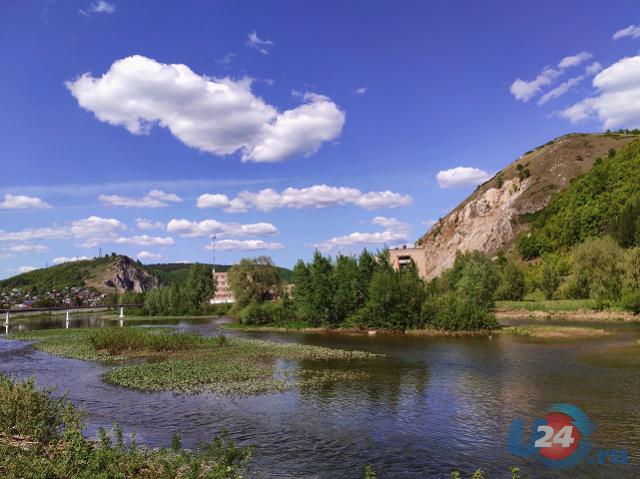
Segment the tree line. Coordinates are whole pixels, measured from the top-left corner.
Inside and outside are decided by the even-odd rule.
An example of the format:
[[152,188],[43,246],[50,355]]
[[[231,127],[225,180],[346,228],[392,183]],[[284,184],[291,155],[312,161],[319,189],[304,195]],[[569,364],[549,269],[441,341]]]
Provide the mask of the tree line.
[[[301,321],[308,326],[336,328],[340,327],[377,328],[397,330],[418,329],[430,327],[449,330],[478,330],[495,328],[497,324],[491,311],[496,297],[508,299],[520,299],[524,293],[524,278],[522,272],[504,257],[495,262],[479,252],[458,254],[452,267],[440,277],[429,282],[421,279],[413,262],[399,271],[390,266],[388,250],[373,254],[365,249],[358,257],[339,255],[333,258],[316,251],[311,262],[297,261],[293,272],[294,285],[292,294],[278,293],[279,282],[276,274],[264,272],[273,268],[263,260],[245,260],[237,267],[241,274],[230,269],[231,285],[237,300],[234,307],[239,318],[244,324],[285,324],[291,321]],[[269,278],[258,289],[261,278]]]

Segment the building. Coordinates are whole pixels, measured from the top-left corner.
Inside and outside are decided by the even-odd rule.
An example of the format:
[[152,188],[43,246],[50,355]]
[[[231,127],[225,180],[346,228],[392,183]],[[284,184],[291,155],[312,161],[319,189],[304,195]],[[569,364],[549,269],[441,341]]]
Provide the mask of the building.
[[406,245],[400,248],[389,249],[389,259],[390,263],[395,270],[399,271],[411,264],[412,260],[415,265],[421,278],[425,278],[427,276],[426,271],[426,250],[422,248],[408,248]]
[[216,283],[216,288],[214,296],[210,301],[210,304],[216,304],[233,303],[235,299],[228,280],[228,272],[214,272],[214,279]]

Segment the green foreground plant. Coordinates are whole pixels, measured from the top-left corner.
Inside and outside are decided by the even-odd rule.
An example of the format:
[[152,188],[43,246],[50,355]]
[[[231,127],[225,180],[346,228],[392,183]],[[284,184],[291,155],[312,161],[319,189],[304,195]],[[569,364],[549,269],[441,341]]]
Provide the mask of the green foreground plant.
[[33,380],[18,382],[0,374],[0,476],[4,479],[106,479],[111,478],[134,479],[242,479],[251,458],[252,448],[238,448],[222,434],[211,442],[192,450],[183,449],[176,438],[171,449],[149,449],[138,445],[134,439],[126,445],[122,429],[116,426],[110,433],[101,428],[95,441],[83,437],[83,414],[64,397],[55,397],[52,389],[38,390]]

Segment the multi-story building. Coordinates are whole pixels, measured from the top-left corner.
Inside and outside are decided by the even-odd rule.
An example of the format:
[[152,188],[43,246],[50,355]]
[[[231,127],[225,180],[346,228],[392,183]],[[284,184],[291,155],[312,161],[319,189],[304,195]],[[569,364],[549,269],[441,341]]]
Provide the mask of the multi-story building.
[[426,250],[422,248],[409,248],[406,246],[402,246],[404,247],[391,249],[389,251],[389,260],[393,268],[398,271],[410,265],[412,261],[416,265],[420,277],[425,278],[426,276]]
[[235,299],[228,280],[228,272],[214,272],[214,279],[216,283],[216,289],[213,298],[211,298],[210,303],[212,304],[233,303]]

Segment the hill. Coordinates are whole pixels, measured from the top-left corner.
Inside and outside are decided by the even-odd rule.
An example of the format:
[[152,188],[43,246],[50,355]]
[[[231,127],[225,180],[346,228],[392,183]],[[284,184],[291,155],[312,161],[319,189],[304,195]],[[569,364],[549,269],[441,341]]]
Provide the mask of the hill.
[[123,292],[127,291],[142,292],[157,286],[159,282],[157,278],[149,274],[141,264],[126,256],[120,255],[110,255],[104,257],[65,263],[28,272],[0,281],[0,289],[5,290],[16,288],[28,288],[43,292],[49,290],[61,290],[65,288],[82,287],[88,287],[104,293]]
[[550,203],[552,198],[570,185],[572,181],[590,171],[599,158],[607,157],[610,150],[622,150],[639,136],[632,133],[572,134],[561,137],[526,153],[497,173],[493,178],[481,185],[465,200],[437,223],[416,242],[416,248],[424,250],[424,270],[427,278],[435,277],[452,265],[457,251],[479,250],[487,254],[492,254],[513,244],[516,237],[531,228],[533,217]]
[[636,140],[619,151],[598,159],[592,169],[584,175],[571,182],[567,188],[552,198],[551,202],[543,209],[527,218],[531,223],[530,233],[519,236],[517,244],[518,251],[524,259],[532,259],[545,253],[563,251],[590,238],[606,235],[610,235],[617,239],[620,246],[631,247],[640,244],[640,154],[640,140]]

